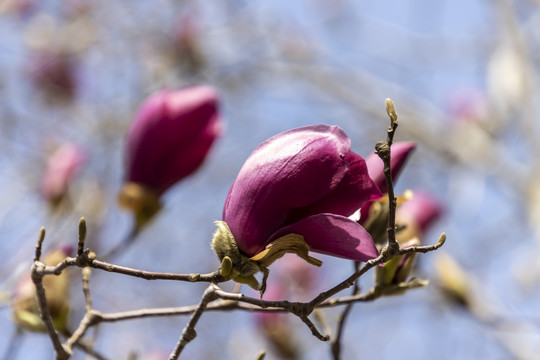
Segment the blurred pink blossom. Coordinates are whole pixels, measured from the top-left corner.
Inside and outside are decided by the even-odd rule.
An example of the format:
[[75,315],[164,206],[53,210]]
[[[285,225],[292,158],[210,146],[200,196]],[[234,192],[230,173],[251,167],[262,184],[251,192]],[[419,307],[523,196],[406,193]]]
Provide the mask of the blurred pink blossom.
[[71,100],[77,91],[76,68],[74,57],[65,52],[51,50],[41,49],[32,51],[29,60],[29,68],[30,76],[35,85],[44,92],[48,99],[55,100]]
[[83,149],[75,144],[67,143],[58,148],[50,157],[47,162],[46,168],[41,183],[41,193],[52,205],[57,205],[67,193],[70,185],[77,171],[85,160],[85,155]]
[[488,111],[488,100],[486,94],[477,89],[471,88],[462,88],[454,91],[450,96],[447,103],[448,112],[453,119],[459,121],[480,121],[486,118]]

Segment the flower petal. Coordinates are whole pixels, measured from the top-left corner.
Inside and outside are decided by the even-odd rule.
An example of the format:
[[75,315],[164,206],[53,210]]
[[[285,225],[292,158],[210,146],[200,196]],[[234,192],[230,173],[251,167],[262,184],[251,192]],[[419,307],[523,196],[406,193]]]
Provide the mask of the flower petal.
[[344,159],[350,148],[350,141],[344,131],[337,127],[320,124],[295,129],[279,134],[262,143],[248,158],[239,173],[227,196],[223,213],[223,219],[228,225],[235,238],[240,249],[248,256],[252,256],[261,251],[269,242],[270,235],[282,226],[290,211],[316,202],[334,190],[342,180],[350,166]]
[[323,198],[316,202],[305,207],[294,209],[287,218],[286,223],[291,223],[308,216],[320,213],[330,213],[349,217],[363,205],[366,201],[376,199],[382,197],[382,194],[377,186],[369,176],[365,162],[361,156],[351,151],[345,156],[345,161],[349,164],[349,168],[342,180],[333,191]]
[[308,217],[288,226],[282,228],[271,236],[272,240],[290,233],[296,233],[302,235],[309,246],[311,251],[358,261],[366,261],[379,255],[373,240],[367,231],[358,223],[343,216],[325,213],[327,214],[319,214]]

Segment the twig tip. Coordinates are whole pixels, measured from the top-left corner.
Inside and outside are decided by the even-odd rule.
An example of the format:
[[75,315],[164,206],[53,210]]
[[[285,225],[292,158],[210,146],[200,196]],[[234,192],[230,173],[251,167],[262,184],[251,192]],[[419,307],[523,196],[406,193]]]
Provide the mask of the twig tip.
[[436,247],[440,247],[445,243],[446,239],[446,233],[443,232],[440,236],[438,240],[436,245],[438,246]]
[[393,123],[397,123],[398,116],[396,111],[394,102],[389,98],[386,98],[385,101],[385,105],[387,113]]

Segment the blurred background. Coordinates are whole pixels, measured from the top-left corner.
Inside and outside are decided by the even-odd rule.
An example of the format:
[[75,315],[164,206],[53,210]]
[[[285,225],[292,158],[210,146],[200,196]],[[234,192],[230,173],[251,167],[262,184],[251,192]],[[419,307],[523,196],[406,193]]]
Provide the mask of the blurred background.
[[[396,140],[418,142],[418,146],[395,187],[400,192],[410,189],[431,193],[445,211],[423,236],[424,243],[433,244],[443,230],[449,240],[440,251],[420,256],[414,275],[431,281],[428,287],[354,306],[342,337],[343,359],[432,359],[534,359],[540,351],[540,142],[537,75],[539,70],[540,2],[532,0],[376,1],[372,0],[220,1],[0,0],[0,275],[0,356],[9,349],[14,332],[9,303],[17,283],[30,268],[40,227],[47,228],[45,250],[63,244],[76,244],[78,219],[84,215],[88,224],[88,246],[100,254],[120,243],[131,228],[131,215],[117,208],[116,195],[121,186],[124,135],[140,102],[156,90],[206,82],[219,89],[226,129],[199,171],[170,189],[163,197],[164,209],[125,252],[115,258],[113,263],[151,271],[186,273],[209,273],[220,266],[208,245],[229,188],[244,160],[261,141],[284,130],[315,123],[339,124],[351,138],[353,151],[368,156],[377,141],[385,140],[388,121],[384,106],[385,97],[394,99],[400,120]],[[184,351],[182,359],[253,359],[262,348],[268,351],[267,359],[288,358],[275,349],[261,320],[249,312],[206,312],[197,327],[198,336]],[[95,309],[106,312],[197,304],[206,285],[143,280],[93,270],[90,283]],[[167,358],[189,317],[181,316],[104,324],[90,334],[98,350],[112,359],[125,359],[136,353],[140,359]],[[67,144],[76,150],[77,159],[66,195],[60,204],[42,191],[45,170],[52,153]],[[309,290],[297,286],[291,298],[308,299],[343,280],[354,271],[349,261],[320,256],[326,263],[312,274]],[[281,322],[298,352],[295,359],[331,359],[330,345],[314,338],[304,324],[291,315]],[[25,333],[19,341],[16,359],[51,359],[52,344],[44,334]],[[445,267],[436,261],[444,251],[461,270],[446,269],[468,284],[466,295],[475,307],[443,292]],[[75,328],[85,311],[79,269],[72,269],[70,328]],[[329,329],[333,332],[343,307],[323,311]],[[372,272],[361,279],[362,290],[369,290]],[[296,269],[275,270],[294,277]],[[73,359],[84,359],[86,354],[77,351]],[[222,286],[232,291],[232,282]]]

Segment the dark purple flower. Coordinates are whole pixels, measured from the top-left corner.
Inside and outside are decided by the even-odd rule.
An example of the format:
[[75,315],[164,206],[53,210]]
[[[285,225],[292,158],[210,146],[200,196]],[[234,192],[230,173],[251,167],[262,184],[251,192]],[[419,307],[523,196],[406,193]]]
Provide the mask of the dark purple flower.
[[[316,265],[317,260],[307,256],[307,250],[355,260],[365,261],[379,255],[371,237],[361,225],[348,218],[367,201],[379,198],[382,194],[369,176],[364,159],[350,150],[350,140],[341,128],[320,124],[295,129],[281,133],[263,142],[246,160],[228,194],[223,212],[223,221],[219,225],[212,244],[220,260],[229,255],[226,250],[222,250],[220,238],[225,238],[240,250],[241,255],[257,262],[263,268],[286,252],[293,252]],[[272,253],[270,261],[263,260]],[[232,258],[233,268],[238,265]]]
[[128,132],[125,156],[126,164],[126,181],[142,184],[161,194],[178,181],[193,173],[203,162],[213,142],[221,131],[221,123],[218,111],[218,92],[210,86],[195,86],[174,91],[166,89],[159,91],[148,98],[140,107]]
[[240,249],[248,256],[252,256],[263,250],[272,241],[291,232],[303,235],[311,250],[342,257],[363,261],[378,255],[369,236],[362,227],[348,218],[367,201],[382,196],[368,175],[364,159],[350,150],[350,140],[342,129],[325,125],[314,125],[287,131],[271,138],[261,144],[245,162],[228,194],[223,212],[223,220],[229,227]]

